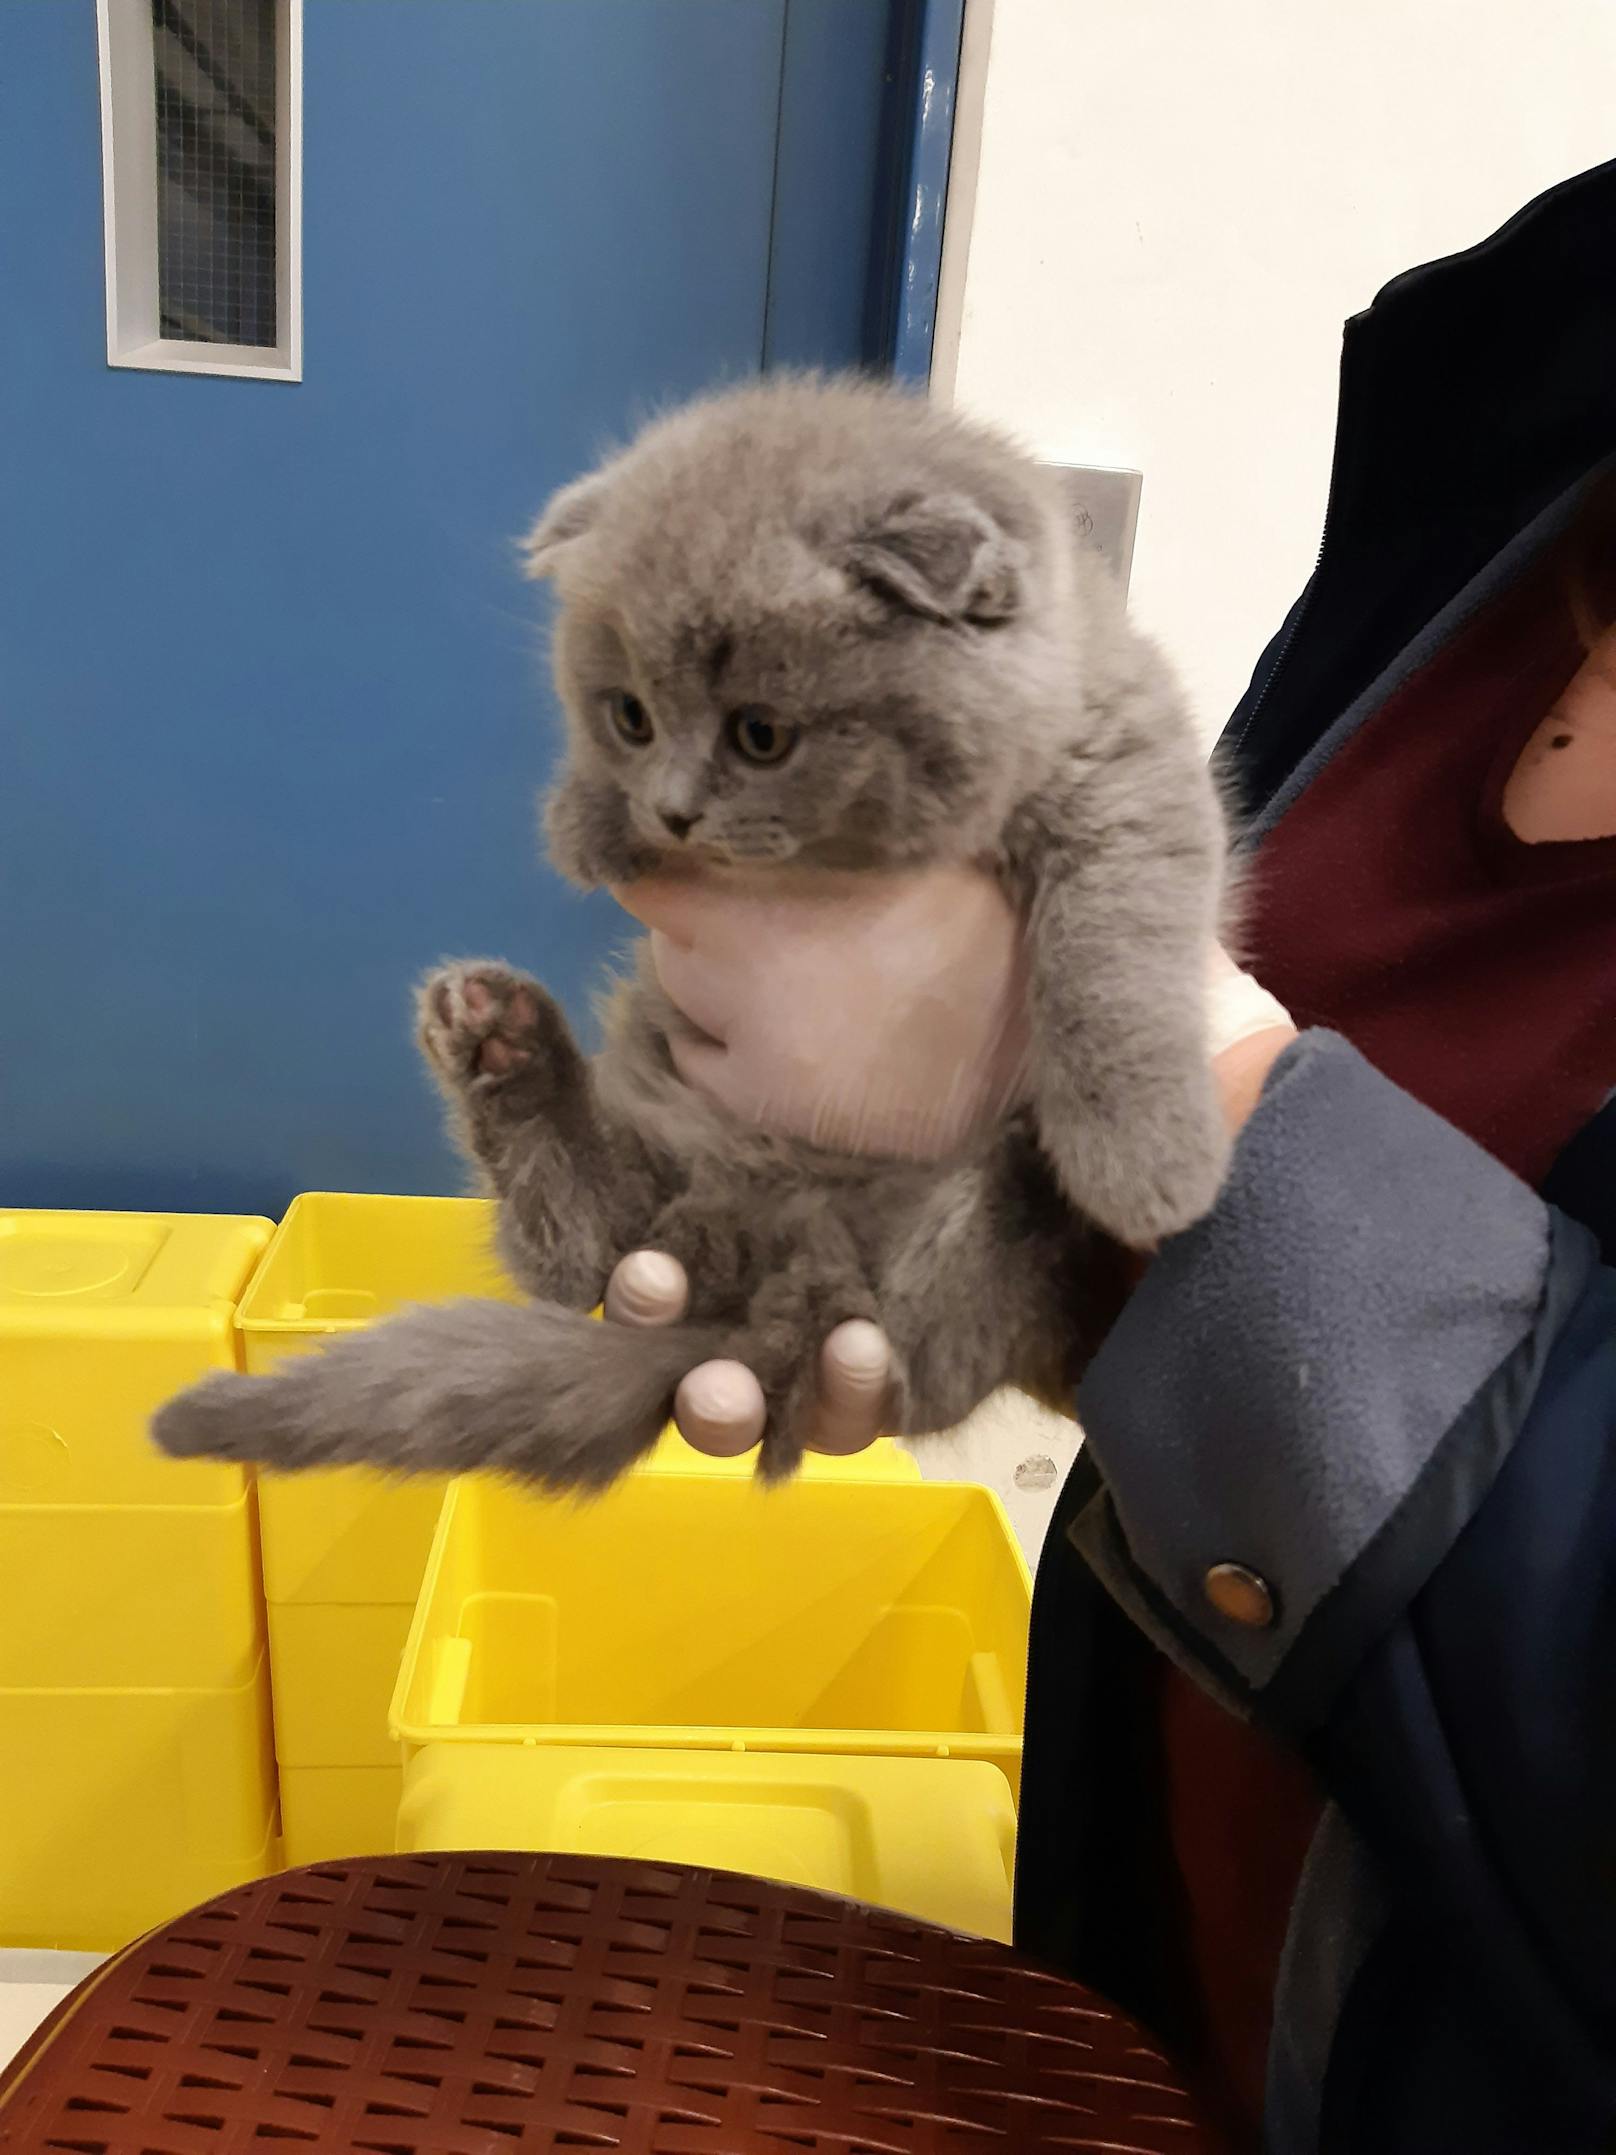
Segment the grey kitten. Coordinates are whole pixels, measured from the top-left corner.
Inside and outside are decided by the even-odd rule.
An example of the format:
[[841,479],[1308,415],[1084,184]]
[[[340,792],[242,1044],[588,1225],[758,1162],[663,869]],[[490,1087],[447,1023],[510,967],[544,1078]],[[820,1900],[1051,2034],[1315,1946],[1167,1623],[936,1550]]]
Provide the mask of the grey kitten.
[[[552,501],[526,543],[529,569],[557,584],[556,678],[568,721],[568,761],[547,806],[551,854],[586,889],[683,862],[873,870],[954,860],[992,864],[1028,916],[1033,1045],[1027,1101],[960,1157],[938,1164],[851,1158],[742,1126],[677,1079],[667,1044],[682,1024],[645,964],[609,1005],[605,1049],[590,1063],[540,984],[492,961],[447,966],[420,990],[420,1039],[465,1145],[500,1201],[500,1251],[534,1306],[470,1302],[408,1313],[263,1379],[214,1376],[165,1407],[154,1426],[164,1449],[292,1467],[363,1460],[403,1470],[499,1469],[553,1487],[604,1487],[655,1442],[683,1373],[720,1354],[755,1369],[769,1405],[759,1471],[780,1478],[799,1464],[821,1340],[841,1319],[877,1319],[895,1348],[889,1428],[910,1436],[951,1427],[1006,1381],[1050,1398],[1069,1390],[1109,1313],[1118,1244],[1144,1247],[1200,1218],[1218,1193],[1228,1149],[1208,1064],[1202,984],[1224,890],[1226,835],[1217,793],[1176,689],[1156,651],[1130,627],[1109,574],[1077,541],[1058,481],[987,431],[898,391],[858,381],[773,380],[679,410]],[[689,1323],[639,1332],[590,1321],[616,1259],[637,1246],[671,1251],[692,1279]]]

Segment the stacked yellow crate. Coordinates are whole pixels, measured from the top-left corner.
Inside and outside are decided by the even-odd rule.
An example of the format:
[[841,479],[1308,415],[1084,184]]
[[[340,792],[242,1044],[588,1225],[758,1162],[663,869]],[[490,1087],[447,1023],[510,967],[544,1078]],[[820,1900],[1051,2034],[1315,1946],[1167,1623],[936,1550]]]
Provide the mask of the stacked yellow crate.
[[29,1946],[107,1949],[274,1863],[275,1783],[253,1489],[239,1469],[162,1459],[145,1433],[150,1412],[180,1386],[236,1361],[235,1302],[272,1230],[258,1219],[0,1211],[0,1943]]
[[[343,1469],[260,1479],[260,1512],[286,1860],[290,1865],[392,1850],[401,1777],[397,1750],[388,1729],[388,1705],[436,1522],[443,1484],[429,1477],[397,1482],[367,1471]],[[309,1352],[408,1303],[475,1295],[515,1295],[492,1254],[494,1207],[480,1200],[314,1194],[295,1200],[242,1299],[239,1318],[246,1369],[260,1374],[286,1355]]]

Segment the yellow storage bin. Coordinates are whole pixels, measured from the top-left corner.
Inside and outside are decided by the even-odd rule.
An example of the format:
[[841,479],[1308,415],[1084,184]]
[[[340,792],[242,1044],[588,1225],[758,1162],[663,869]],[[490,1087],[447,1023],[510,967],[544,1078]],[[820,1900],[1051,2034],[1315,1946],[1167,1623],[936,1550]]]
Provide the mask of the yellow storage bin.
[[1009,1786],[998,1767],[964,1760],[764,1754],[719,1754],[662,1750],[440,1744],[419,1750],[408,1768],[398,1823],[399,1851],[501,1848],[555,1851],[727,1869],[849,1896],[981,1936],[1009,1940],[1015,1819]]
[[254,1218],[0,1211],[0,1502],[52,1506],[231,1505],[241,1498],[245,1477],[233,1466],[166,1460],[149,1441],[146,1424],[157,1405],[212,1367],[236,1365],[236,1300],[271,1234],[270,1223]]
[[[253,1499],[244,1491],[232,1503],[208,1507],[0,1506],[0,1687],[224,1686],[242,1683],[261,1660],[265,1644]],[[9,1763],[0,1751],[0,1775]]]
[[283,1767],[332,1766],[387,1766],[397,1773],[400,1753],[389,1727],[388,1712],[413,1611],[390,1604],[371,1606],[289,1604],[269,1609],[270,1648],[275,1675],[277,1753]]
[[[296,1864],[391,1849],[400,1785],[398,1750],[388,1732],[387,1709],[442,1498],[440,1478],[394,1479],[361,1469],[333,1469],[300,1476],[260,1476],[258,1494],[282,1799],[285,1861]],[[515,1295],[493,1253],[495,1207],[485,1200],[309,1193],[295,1199],[242,1298],[238,1319],[246,1369],[260,1374],[288,1355],[308,1352],[410,1304],[474,1295]]]
[[[295,1199],[240,1302],[239,1321],[246,1369],[260,1374],[288,1355],[309,1352],[408,1304],[476,1295],[517,1296],[493,1253],[495,1207],[485,1200],[311,1193]],[[271,1602],[414,1604],[444,1485],[431,1478],[396,1480],[362,1469],[338,1469],[297,1476],[261,1476],[260,1495],[266,1593]]]
[[15,1946],[106,1951],[275,1865],[275,1779],[265,1672],[259,1667],[230,1689],[0,1689],[0,1940]]
[[326,1766],[281,1768],[280,1793],[283,1861],[289,1868],[354,1857],[392,1853],[395,1846],[402,1776],[396,1759],[387,1767]]
[[236,1300],[272,1229],[253,1218],[0,1211],[0,1943],[101,1950],[272,1864],[275,1786],[254,1496],[240,1468],[165,1459],[148,1437],[149,1416],[175,1390],[237,1360]]
[[1026,1567],[997,1498],[975,1485],[804,1479],[776,1492],[723,1476],[643,1474],[589,1506],[541,1499],[474,1477],[450,1485],[392,1707],[407,1756],[427,1744],[548,1744],[974,1758],[994,1764],[1018,1787],[1030,1588]]

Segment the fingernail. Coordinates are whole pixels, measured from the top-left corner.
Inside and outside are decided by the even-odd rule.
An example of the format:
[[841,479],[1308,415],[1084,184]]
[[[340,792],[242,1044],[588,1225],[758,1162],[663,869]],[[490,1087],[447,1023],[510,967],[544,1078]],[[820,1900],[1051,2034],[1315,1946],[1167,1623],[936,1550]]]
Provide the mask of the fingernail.
[[609,1286],[607,1300],[608,1314],[617,1322],[650,1326],[668,1322],[682,1314],[687,1298],[687,1282],[683,1267],[677,1260],[659,1251],[645,1250],[632,1253],[617,1266]]
[[688,1373],[677,1389],[674,1412],[681,1432],[694,1448],[719,1456],[736,1456],[753,1448],[761,1439],[765,1417],[765,1404],[755,1375],[739,1362],[717,1360]]
[[887,1384],[891,1373],[891,1351],[886,1335],[878,1325],[866,1320],[849,1320],[836,1328],[827,1339],[823,1350],[826,1371],[850,1388],[860,1391],[873,1391]]

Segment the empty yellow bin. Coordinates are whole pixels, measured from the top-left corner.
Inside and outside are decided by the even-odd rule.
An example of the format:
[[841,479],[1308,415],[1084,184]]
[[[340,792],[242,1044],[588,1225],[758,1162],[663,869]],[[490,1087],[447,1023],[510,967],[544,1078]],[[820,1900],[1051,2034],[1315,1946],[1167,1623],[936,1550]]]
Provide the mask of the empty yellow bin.
[[422,1747],[535,1744],[961,1758],[993,1763],[1018,1788],[1031,1584],[999,1501],[982,1487],[914,1481],[801,1480],[775,1492],[727,1476],[640,1474],[592,1505],[542,1499],[476,1477],[455,1482],[447,1492],[394,1700],[393,1724],[409,1755]]
[[997,1767],[967,1760],[567,1747],[444,1744],[417,1751],[406,1773],[397,1834],[399,1851],[500,1848],[558,1851],[733,1870],[852,1897],[977,1935],[1009,1940],[1015,1819],[1008,1783]]
[[254,1491],[240,1468],[163,1458],[146,1433],[150,1415],[176,1389],[237,1360],[236,1300],[272,1230],[250,1217],[0,1212],[0,1943],[105,1948],[274,1862],[275,1785]]

